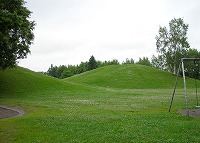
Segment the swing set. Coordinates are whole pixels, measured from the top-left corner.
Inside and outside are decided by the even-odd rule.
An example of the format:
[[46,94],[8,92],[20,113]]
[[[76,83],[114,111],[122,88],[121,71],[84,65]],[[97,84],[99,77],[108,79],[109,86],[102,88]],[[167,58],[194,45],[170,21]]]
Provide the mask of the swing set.
[[183,80],[184,82],[184,93],[186,102],[187,116],[189,117],[188,101],[187,92],[186,83],[186,79],[185,72],[184,63],[187,61],[193,61],[194,63],[195,69],[193,69],[194,75],[195,73],[195,77],[196,93],[196,108],[200,108],[198,98],[197,80],[197,79],[199,75],[199,67],[200,65],[196,62],[199,61],[200,61],[200,58],[182,58],[180,63],[179,66],[177,73],[176,80],[172,96],[170,104],[169,111],[170,112],[172,105],[173,101],[177,86],[178,82],[178,77],[180,73],[182,67]]

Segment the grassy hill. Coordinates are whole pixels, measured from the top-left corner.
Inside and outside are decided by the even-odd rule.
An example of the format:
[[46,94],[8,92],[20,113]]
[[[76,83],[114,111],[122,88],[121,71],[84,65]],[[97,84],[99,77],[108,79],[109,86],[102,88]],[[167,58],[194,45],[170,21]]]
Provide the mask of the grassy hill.
[[[163,88],[168,89],[173,89],[175,82],[176,77],[170,73],[168,72],[163,71],[150,67],[137,64],[132,64],[128,65],[118,65],[108,66],[100,68],[75,76],[65,79],[67,81],[95,86],[106,87],[114,88],[127,89],[159,89]],[[193,80],[189,79],[187,80],[188,88],[193,88],[195,84]],[[179,78],[179,83],[178,87],[183,87],[183,82],[182,78]]]
[[[125,65],[121,66],[110,66],[101,68],[63,80],[57,79],[19,67],[12,69],[8,69],[4,71],[0,71],[0,104],[11,106],[21,106],[27,113],[23,116],[0,120],[0,142],[17,142],[21,143],[34,142],[41,142],[45,143],[58,142],[111,142],[199,142],[199,124],[200,118],[187,118],[179,114],[177,110],[185,108],[185,102],[182,88],[177,90],[172,110],[169,114],[168,111],[169,103],[175,80],[175,76],[169,73],[165,72],[149,67],[138,65]],[[188,79],[188,86],[192,88],[188,89],[189,97],[189,108],[195,108],[195,89],[192,89],[194,80]],[[182,82],[180,77],[180,83]]]
[[46,94],[48,92],[57,91],[65,89],[69,89],[73,90],[73,88],[71,88],[71,84],[66,84],[55,78],[50,77],[42,74],[31,71],[30,70],[19,67],[16,68],[8,69],[7,69],[4,71],[0,71],[0,89],[1,95],[2,97],[5,93],[6,96],[15,94],[26,95],[27,93],[30,94],[34,93],[34,94],[38,93],[42,93]]
[[30,71],[30,70],[19,67],[11,69],[7,69],[4,71],[0,71],[0,81],[1,83],[0,88],[1,92],[22,92],[26,93],[27,92],[34,92],[38,90],[40,91],[44,90],[44,91],[53,87],[53,86],[57,86],[58,81],[56,79],[49,77],[45,76],[41,74]]

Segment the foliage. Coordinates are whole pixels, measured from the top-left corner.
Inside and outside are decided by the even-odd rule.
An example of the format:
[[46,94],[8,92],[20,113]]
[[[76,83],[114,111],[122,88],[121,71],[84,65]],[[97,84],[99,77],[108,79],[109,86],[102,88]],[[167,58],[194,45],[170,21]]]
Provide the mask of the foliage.
[[50,76],[52,76],[56,78],[62,78],[60,79],[65,78],[75,75],[73,74],[76,74],[77,70],[76,72],[77,67],[70,65],[66,66],[62,65],[58,67],[57,66],[53,66],[53,65],[52,63],[46,74]]
[[93,55],[92,55],[89,60],[88,65],[88,71],[91,70],[98,68],[97,67],[97,63]]
[[47,72],[47,75],[50,75],[54,77],[57,77],[57,66],[54,67],[52,63],[51,65]]
[[136,63],[139,64],[149,66],[151,66],[151,62],[149,61],[148,57],[142,57],[144,58],[139,58],[139,61]]
[[154,55],[153,54],[151,61],[151,65],[156,68],[163,70],[168,71],[165,65],[167,64],[165,62],[167,61],[163,60],[163,56],[159,55],[157,57]]
[[132,58],[130,59],[127,58],[126,61],[122,62],[122,64],[134,64],[135,63],[133,59]]
[[[196,79],[200,79],[200,61],[186,61],[184,67],[185,65],[185,72],[186,76]],[[186,58],[199,58],[200,56],[200,52],[196,49],[189,49],[187,53]]]
[[156,41],[157,51],[159,55],[159,58],[156,59],[162,60],[162,64],[163,63],[165,68],[170,71],[176,74],[180,61],[180,59],[186,56],[186,53],[189,47],[190,47],[188,42],[187,39],[188,24],[185,24],[183,19],[181,18],[177,18],[179,19],[173,18],[169,23],[169,31],[166,27],[162,27],[160,26],[158,35],[156,35]]
[[97,65],[98,67],[102,67],[110,65],[119,65],[120,64],[118,60],[116,59],[111,60],[113,61],[108,60],[110,61],[106,61],[100,62],[102,61],[97,61]]
[[[79,74],[87,71],[88,67],[87,69],[88,65],[88,62],[81,62],[77,67],[77,74]],[[75,66],[74,67],[75,69]]]
[[0,69],[4,69],[8,67],[12,67],[16,65],[18,59],[21,59],[26,58],[27,54],[30,53],[30,45],[32,44],[34,37],[33,31],[35,24],[35,22],[29,20],[31,12],[23,5],[25,4],[24,0],[0,0]]
[[[188,77],[196,79],[200,79],[200,72],[199,74],[200,66],[200,61],[185,61],[184,65],[185,69],[185,73]],[[165,70],[169,71],[167,67],[166,69],[166,64],[162,63],[165,61],[163,59],[162,61],[162,56],[158,55],[158,57],[157,57],[153,55],[151,61],[151,65],[156,68],[163,70]],[[198,58],[200,57],[200,53],[197,49],[193,49],[189,48],[189,49],[186,53],[184,58]],[[182,75],[182,69],[179,70],[181,70],[180,75]]]

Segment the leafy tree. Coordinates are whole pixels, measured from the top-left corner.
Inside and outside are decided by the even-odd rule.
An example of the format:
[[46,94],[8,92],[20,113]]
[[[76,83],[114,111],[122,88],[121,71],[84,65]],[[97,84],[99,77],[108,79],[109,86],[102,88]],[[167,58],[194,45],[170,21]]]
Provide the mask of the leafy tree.
[[[118,60],[117,59],[113,59],[110,63],[110,65],[119,65],[120,64]],[[134,62],[134,61],[133,60],[133,62]]]
[[62,65],[58,67],[56,72],[56,76],[57,78],[61,78],[61,76],[63,73],[63,72],[67,70],[67,67],[64,65]]
[[139,58],[139,61],[136,63],[139,64],[149,66],[151,66],[151,64],[148,58],[149,57],[142,57],[144,58]]
[[61,75],[60,78],[61,79],[67,78],[68,77],[73,76],[73,72],[72,74],[71,71],[67,70],[64,70]]
[[24,0],[0,0],[0,69],[4,69],[8,67],[12,67],[16,65],[17,64],[17,60],[20,59],[26,58],[28,53],[30,53],[30,52],[29,48],[33,41],[34,37],[33,31],[35,26],[35,22],[29,20],[31,12],[24,6],[25,2]]
[[94,57],[93,55],[92,55],[89,60],[88,65],[88,70],[92,70],[97,68],[97,62]]
[[[193,61],[195,62],[190,61],[186,61],[185,64],[185,72],[186,76],[188,76],[192,78],[195,78],[200,79],[200,72],[199,74],[200,70],[200,61]],[[187,58],[199,58],[200,56],[200,52],[196,49],[189,49],[186,55]]]
[[75,75],[77,72],[77,67],[73,65],[69,65],[68,64],[67,69],[71,74],[71,76]]
[[163,70],[167,70],[166,66],[165,68],[166,63],[163,63],[166,61],[161,58],[164,58],[160,55],[157,56],[157,57],[154,55],[153,54],[151,61],[151,66],[152,66],[159,69]]
[[186,56],[188,58],[200,58],[200,52],[196,49],[191,49],[191,48],[187,51]]
[[77,74],[79,74],[87,71],[88,63],[89,62],[81,62],[77,67]]
[[173,18],[169,23],[169,30],[165,27],[161,27],[161,25],[159,29],[159,33],[156,37],[156,41],[157,51],[159,54],[159,59],[163,60],[162,63],[166,65],[163,66],[166,67],[169,71],[173,71],[174,74],[176,74],[177,69],[180,62],[180,59],[185,56],[188,49],[190,47],[188,42],[187,39],[188,24],[185,24],[182,18],[177,18],[179,19]]
[[119,65],[120,64],[118,60],[116,59],[111,60],[113,61],[103,61],[105,62],[97,61],[97,63],[98,67],[101,67],[111,65]]
[[134,64],[135,63],[133,59],[131,57],[130,61],[127,57],[125,63],[123,60],[122,64]]
[[52,76],[58,78],[58,67],[56,66],[54,67],[52,63],[51,65],[47,72],[47,75]]
[[[200,79],[200,61],[194,61],[196,62],[190,61],[185,61],[184,65],[185,69],[185,75],[189,77],[194,78]],[[165,61],[161,59],[162,57],[163,56],[159,56],[157,57],[153,55],[152,58],[151,65],[154,67],[158,68],[162,70],[166,70],[165,64],[161,62]],[[186,53],[185,58],[198,58],[200,57],[200,53],[197,49],[193,49],[189,48],[189,49]],[[182,72],[179,73],[182,75]],[[182,70],[181,68],[180,70]]]

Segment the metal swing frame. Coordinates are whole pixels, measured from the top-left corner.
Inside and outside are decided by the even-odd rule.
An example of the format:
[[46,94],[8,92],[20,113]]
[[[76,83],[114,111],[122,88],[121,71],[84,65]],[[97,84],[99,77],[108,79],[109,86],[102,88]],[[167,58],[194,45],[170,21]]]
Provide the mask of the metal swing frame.
[[[180,72],[181,67],[182,69],[184,84],[184,93],[186,102],[187,116],[189,116],[188,101],[187,93],[186,82],[185,72],[184,63],[186,61],[192,61],[197,62],[195,61],[200,61],[200,58],[181,58],[181,64],[180,62],[179,67],[177,73],[176,80],[172,96],[170,104],[169,111],[170,112],[172,105],[174,97],[175,94],[178,81],[178,77]],[[196,83],[196,99],[197,97],[197,81]],[[197,107],[199,107],[198,102],[198,98],[197,101]]]

